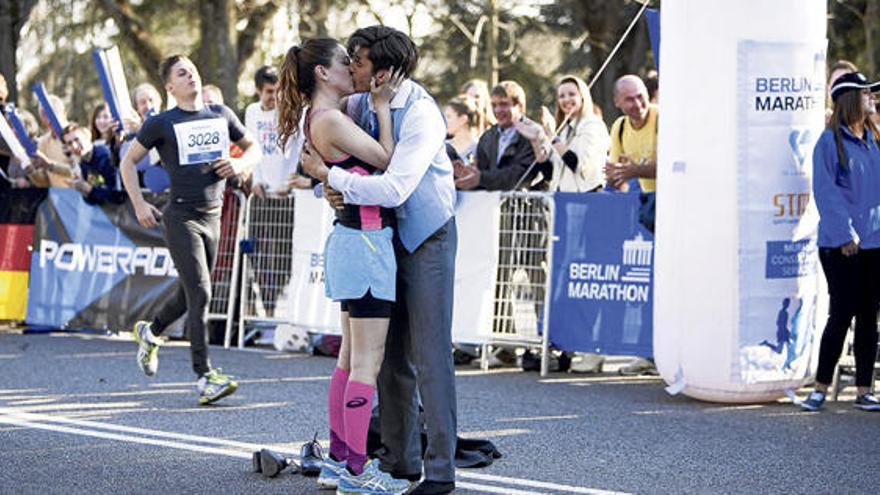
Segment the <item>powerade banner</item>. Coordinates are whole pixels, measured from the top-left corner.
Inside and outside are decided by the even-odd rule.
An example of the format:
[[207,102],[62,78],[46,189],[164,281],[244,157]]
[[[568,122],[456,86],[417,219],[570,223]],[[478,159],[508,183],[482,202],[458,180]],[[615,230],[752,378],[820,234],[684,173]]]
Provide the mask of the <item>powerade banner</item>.
[[810,44],[740,41],[738,51],[737,138],[740,276],[738,339],[731,348],[738,354],[734,357],[733,378],[752,383],[785,380],[809,375],[814,346],[818,345],[815,319],[817,295],[817,264],[816,231],[818,215],[811,197],[812,150],[823,129],[825,100],[825,40]]
[[[137,320],[151,318],[161,305],[171,297],[176,286],[177,272],[167,249],[160,229],[144,229],[137,222],[130,204],[98,206],[87,205],[77,191],[70,189],[51,189],[47,199],[38,209],[34,234],[34,249],[31,255],[30,284],[26,323],[54,327],[126,330]],[[153,204],[161,208],[164,202],[151,199]]]
[[550,316],[550,340],[558,348],[563,350],[652,357],[653,264],[653,237],[639,222],[639,195],[634,193],[603,193],[555,193],[555,217]]

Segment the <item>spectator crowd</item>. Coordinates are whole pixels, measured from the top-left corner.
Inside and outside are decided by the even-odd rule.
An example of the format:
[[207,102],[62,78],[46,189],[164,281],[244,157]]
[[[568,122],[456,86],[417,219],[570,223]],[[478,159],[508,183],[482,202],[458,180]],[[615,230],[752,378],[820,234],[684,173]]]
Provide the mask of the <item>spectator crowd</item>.
[[[446,151],[452,165],[457,190],[509,191],[514,190],[590,193],[601,191],[638,192],[641,204],[640,223],[653,234],[656,193],[656,162],[659,88],[657,71],[650,71],[643,77],[632,74],[621,75],[614,84],[613,104],[622,114],[608,124],[591,95],[588,84],[579,76],[567,75],[559,78],[555,88],[556,98],[531,119],[526,112],[528,96],[519,82],[505,79],[491,89],[485,81],[474,78],[463,85],[457,95],[446,102],[443,108],[447,129]],[[0,138],[0,188],[74,188],[88,204],[123,203],[127,200],[118,169],[122,158],[145,122],[164,109],[160,91],[147,82],[135,85],[130,98],[136,113],[118,122],[112,117],[107,102],[96,103],[88,123],[68,121],[64,101],[54,94],[47,97],[50,110],[39,106],[38,119],[22,108],[16,111],[37,148],[27,166],[19,162]],[[279,79],[277,67],[264,65],[255,72],[255,101],[244,108],[244,123],[262,156],[248,177],[236,177],[229,185],[259,197],[287,195],[293,188],[312,188],[317,181],[305,175],[300,164],[304,132],[280,146],[276,94]],[[145,189],[161,193],[169,183],[157,153],[153,150],[136,164],[139,184]],[[602,371],[603,357],[586,353],[576,358],[575,367],[581,371]],[[201,96],[206,105],[223,103],[223,94],[217,86],[204,85]],[[829,85],[838,77],[857,68],[849,62],[840,61],[831,66]],[[653,363],[643,359],[621,370],[626,373],[654,372]],[[0,75],[0,106],[6,109],[7,83]],[[62,125],[60,135],[52,128],[50,114]],[[240,156],[241,150],[231,144],[230,157]]]

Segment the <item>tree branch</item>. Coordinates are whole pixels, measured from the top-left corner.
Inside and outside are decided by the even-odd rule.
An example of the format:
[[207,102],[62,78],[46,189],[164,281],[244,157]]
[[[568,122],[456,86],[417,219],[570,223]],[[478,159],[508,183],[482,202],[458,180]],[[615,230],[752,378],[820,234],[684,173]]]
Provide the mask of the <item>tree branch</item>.
[[359,2],[362,6],[366,8],[369,13],[374,17],[378,24],[383,25],[385,24],[383,19],[381,15],[375,10],[369,0],[360,0]]
[[23,0],[18,2],[16,16],[13,20],[13,28],[15,33],[20,33],[22,28],[29,18],[31,11],[37,5],[37,0]]
[[859,20],[864,21],[864,13],[859,10],[844,0],[838,0],[836,2],[856,16]]
[[259,6],[251,5],[251,9],[246,9],[244,12],[248,21],[247,26],[238,34],[237,47],[237,55],[238,65],[240,68],[244,67],[245,63],[253,54],[256,48],[256,44],[257,40],[267,25],[277,12],[280,6],[278,1],[271,0]]
[[158,47],[141,19],[137,17],[127,0],[98,0],[97,4],[113,19],[119,30],[122,39],[138,56],[139,63],[149,76],[152,83],[158,87],[163,86],[156,71],[162,59],[162,52]]

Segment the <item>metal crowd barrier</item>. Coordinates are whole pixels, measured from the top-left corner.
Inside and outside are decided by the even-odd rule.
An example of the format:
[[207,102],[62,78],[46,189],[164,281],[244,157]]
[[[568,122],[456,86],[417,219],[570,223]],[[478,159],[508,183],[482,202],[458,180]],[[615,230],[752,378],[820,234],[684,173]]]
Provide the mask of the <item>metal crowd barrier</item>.
[[245,221],[243,231],[241,257],[242,275],[240,289],[240,301],[238,335],[238,348],[244,348],[244,342],[260,329],[246,333],[249,322],[271,322],[280,323],[288,320],[285,310],[277,308],[278,303],[283,302],[283,294],[292,275],[294,211],[294,195],[283,197],[248,197],[245,209]]
[[[499,226],[499,256],[495,284],[491,335],[482,352],[485,367],[488,346],[541,348],[543,374],[547,374],[549,349],[548,325],[549,319],[549,276],[552,263],[554,204],[552,193],[506,192],[501,195]],[[237,347],[242,348],[245,341],[260,328],[247,330],[262,323],[286,323],[291,318],[286,310],[276,306],[284,301],[284,293],[292,274],[294,211],[293,195],[286,197],[249,197],[246,201],[239,230],[241,269],[240,298]],[[231,341],[231,325],[227,325],[226,346]]]
[[220,238],[218,244],[217,258],[211,274],[212,284],[212,295],[209,307],[208,321],[225,321],[224,345],[228,348],[230,336],[234,321],[236,290],[238,286],[240,256],[239,251],[239,239],[242,229],[244,218],[242,214],[245,204],[245,195],[239,190],[227,189],[224,193],[224,197],[221,218]]
[[496,277],[491,340],[483,346],[482,363],[484,368],[488,367],[488,346],[541,347],[541,372],[543,376],[548,372],[549,342],[548,330],[550,293],[549,276],[552,263],[554,208],[552,193],[530,192],[506,192],[501,194],[499,232],[499,257]]

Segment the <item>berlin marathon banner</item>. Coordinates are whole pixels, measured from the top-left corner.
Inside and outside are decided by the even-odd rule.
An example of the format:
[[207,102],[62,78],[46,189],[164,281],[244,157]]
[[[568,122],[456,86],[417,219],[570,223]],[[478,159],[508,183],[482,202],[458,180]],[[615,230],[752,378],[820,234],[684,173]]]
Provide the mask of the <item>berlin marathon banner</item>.
[[653,235],[639,223],[639,195],[635,193],[555,193],[555,218],[550,317],[550,341],[561,350],[635,355],[652,357],[653,337],[652,313],[653,309]]
[[[85,203],[77,191],[70,189],[51,189],[48,198],[38,210],[34,232],[34,249],[31,255],[30,286],[26,321],[30,324],[64,328],[102,328],[112,330],[128,330],[138,319],[150,319],[162,304],[173,295],[177,282],[177,274],[160,229],[144,229],[138,224],[130,204],[94,206]],[[151,199],[151,203],[161,208],[163,204]]]
[[824,112],[826,42],[804,43],[759,42],[745,40],[738,45],[737,144],[740,271],[739,327],[738,340],[732,347],[736,353],[732,374],[747,383],[784,380],[809,374],[813,347],[817,345],[815,316],[817,297],[817,264],[816,233],[818,214],[811,196],[812,150],[821,132]]

